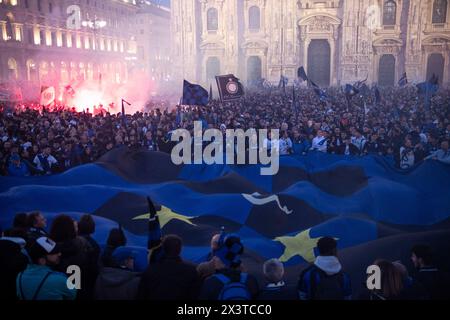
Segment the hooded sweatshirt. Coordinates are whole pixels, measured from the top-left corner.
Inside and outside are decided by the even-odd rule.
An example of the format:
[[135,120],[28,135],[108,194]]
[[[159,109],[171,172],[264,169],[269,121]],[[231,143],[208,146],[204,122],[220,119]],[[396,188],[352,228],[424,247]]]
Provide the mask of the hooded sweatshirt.
[[141,276],[140,274],[126,269],[105,267],[102,270],[97,279],[95,289],[95,298],[98,300],[132,300],[136,299]]
[[318,256],[313,264],[323,271],[328,275],[331,275],[339,273],[342,269],[342,267],[337,257],[333,256]]
[[[311,276],[315,277],[314,271],[315,267],[325,272],[327,276],[332,276],[341,272],[342,272],[342,267],[337,257],[333,256],[318,256],[315,261],[314,265],[304,270],[300,277],[298,285],[298,292],[300,300],[308,300],[315,299],[312,294],[315,289],[312,286],[311,280]],[[343,287],[342,287],[344,299],[347,300],[351,299],[352,292],[350,279],[347,274],[343,273]]]

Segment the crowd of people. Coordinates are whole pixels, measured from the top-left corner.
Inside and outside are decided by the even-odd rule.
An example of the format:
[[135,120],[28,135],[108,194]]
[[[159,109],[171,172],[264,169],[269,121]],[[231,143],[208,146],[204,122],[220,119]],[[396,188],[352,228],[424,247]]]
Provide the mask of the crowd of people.
[[[398,168],[408,169],[423,161],[450,163],[450,91],[441,89],[434,97],[429,108],[418,95],[414,86],[400,88],[381,88],[381,102],[370,95],[358,95],[349,100],[340,88],[327,88],[328,101],[321,101],[312,89],[297,90],[295,98],[287,93],[274,90],[249,93],[240,101],[224,103],[212,99],[207,106],[173,106],[166,101],[154,101],[144,110],[131,115],[77,112],[70,108],[51,110],[24,107],[16,110],[0,109],[0,174],[11,176],[47,175],[62,172],[76,166],[93,162],[113,148],[126,147],[171,153],[173,145],[169,135],[178,127],[193,131],[195,121],[202,121],[203,129],[216,128],[223,132],[227,129],[280,129],[279,141],[269,141],[271,147],[276,144],[282,156],[291,154],[304,155],[311,151],[351,156],[380,155],[391,159]],[[121,227],[110,230],[105,246],[100,246],[93,237],[96,223],[91,215],[84,215],[77,221],[65,214],[57,216],[48,230],[46,218],[39,212],[17,213],[10,229],[3,231],[0,240],[0,298],[27,300],[111,300],[155,299],[184,300],[294,300],[359,299],[382,300],[415,299],[448,299],[450,295],[449,276],[434,265],[432,248],[425,245],[414,246],[409,254],[416,269],[412,276],[401,262],[378,259],[372,263],[381,269],[381,289],[375,289],[356,295],[349,276],[343,269],[338,257],[336,239],[329,237],[320,238],[317,245],[319,256],[304,270],[298,270],[298,281],[291,283],[287,280],[283,263],[276,259],[270,259],[261,265],[263,280],[250,273],[241,259],[244,249],[241,239],[235,234],[218,233],[211,238],[211,250],[203,262],[197,265],[182,259],[183,240],[178,235],[166,235],[150,241],[145,267],[139,266],[137,253],[127,247],[127,239]],[[81,290],[67,286],[67,269],[70,265],[81,268]]]
[[92,114],[87,111],[80,113],[70,108],[60,108],[50,111],[23,106],[15,111],[8,111],[3,107],[0,116],[0,174],[14,176],[44,175],[61,172],[78,165],[93,162],[111,149],[124,146],[155,151],[170,152],[174,143],[170,141],[171,132],[179,127],[193,131],[193,121],[202,121],[203,129],[216,128],[223,132],[227,129],[280,129],[279,141],[271,141],[271,146],[276,142],[281,155],[294,154],[302,155],[314,151],[353,156],[375,154],[389,157],[398,168],[407,169],[427,159],[450,163],[449,141],[450,137],[450,91],[442,89],[433,97],[429,108],[411,85],[401,88],[380,88],[381,100],[377,102],[373,95],[357,95],[349,101],[341,88],[325,89],[329,100],[321,101],[312,89],[295,90],[295,100],[291,94],[274,90],[247,93],[244,99],[234,102],[222,103],[214,99],[206,106],[174,106],[166,101],[152,101],[144,111],[125,116],[103,112]]
[[[446,299],[450,297],[449,274],[435,267],[432,247],[423,244],[412,247],[409,255],[416,270],[410,275],[407,269],[401,262],[378,259],[372,263],[381,270],[380,286],[366,289],[357,294],[353,290],[350,275],[345,272],[338,257],[337,242],[333,237],[321,237],[317,244],[319,256],[305,268],[297,271],[297,280],[293,283],[287,279],[283,263],[276,259],[267,260],[260,266],[264,279],[250,273],[241,258],[244,252],[244,245],[236,234],[221,232],[212,236],[210,253],[205,252],[205,261],[197,265],[182,259],[183,240],[175,234],[166,235],[149,242],[148,258],[145,264],[140,263],[135,247],[127,247],[127,239],[121,227],[110,230],[105,246],[100,246],[92,236],[95,231],[95,221],[91,215],[84,215],[77,221],[67,215],[62,214],[54,218],[48,233],[46,218],[38,212],[16,214],[11,229],[6,229],[0,240],[0,299],[21,300],[226,300],[408,300]],[[80,267],[80,285],[69,286],[67,273],[70,266]],[[367,266],[361,266],[361,272],[365,272]],[[150,217],[149,228],[153,222]]]

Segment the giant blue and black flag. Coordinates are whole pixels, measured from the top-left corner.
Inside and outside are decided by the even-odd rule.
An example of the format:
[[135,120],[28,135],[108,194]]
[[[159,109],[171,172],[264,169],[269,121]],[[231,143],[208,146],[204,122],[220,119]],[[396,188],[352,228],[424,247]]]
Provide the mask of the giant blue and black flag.
[[196,84],[192,84],[185,80],[184,79],[183,87],[183,91],[182,104],[185,105],[194,105],[205,106],[208,104],[209,100],[209,96],[208,91],[201,86]]
[[210,238],[223,228],[240,236],[245,247],[244,261],[250,272],[260,274],[262,262],[270,258],[279,258],[288,268],[292,268],[292,282],[298,277],[298,265],[313,261],[318,254],[317,241],[324,236],[331,236],[337,239],[342,263],[351,273],[354,283],[365,273],[366,267],[378,258],[408,259],[410,247],[416,243],[428,243],[445,252],[449,250],[450,240],[450,166],[436,161],[426,161],[408,171],[398,171],[380,156],[350,157],[310,152],[307,156],[288,156],[280,158],[280,170],[276,176],[260,176],[260,165],[174,165],[166,153],[135,151],[125,148],[113,150],[94,163],[76,167],[59,175],[27,178],[0,177],[0,225],[4,229],[10,226],[16,213],[39,210],[48,218],[49,226],[58,214],[65,213],[77,220],[85,213],[93,214],[96,225],[95,238],[103,247],[110,229],[121,225],[128,239],[127,244],[142,255],[141,268],[145,267],[147,248],[157,246],[161,235],[172,233],[180,235],[184,240],[183,257],[194,262],[203,262],[210,250]]

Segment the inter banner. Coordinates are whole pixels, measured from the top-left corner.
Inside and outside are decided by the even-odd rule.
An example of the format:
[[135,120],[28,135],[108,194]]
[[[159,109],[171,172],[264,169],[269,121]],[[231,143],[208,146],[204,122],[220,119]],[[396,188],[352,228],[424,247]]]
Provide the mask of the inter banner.
[[47,107],[54,103],[56,96],[55,88],[52,86],[48,87],[46,86],[42,86],[41,89],[41,94],[40,105]]
[[220,98],[222,102],[233,101],[239,99],[244,96],[244,92],[243,87],[238,78],[237,78],[232,74],[227,75],[217,76],[216,75],[216,79]]

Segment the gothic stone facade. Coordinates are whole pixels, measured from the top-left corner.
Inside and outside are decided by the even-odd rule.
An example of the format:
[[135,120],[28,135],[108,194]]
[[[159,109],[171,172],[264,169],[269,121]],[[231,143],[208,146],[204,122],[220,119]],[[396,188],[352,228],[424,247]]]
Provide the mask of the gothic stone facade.
[[172,54],[175,78],[195,81],[207,86],[214,81],[214,75],[232,73],[248,84],[263,77],[277,84],[282,74],[290,79],[296,78],[298,66],[304,66],[311,78],[321,86],[338,85],[367,78],[369,82],[384,85],[394,85],[405,71],[410,82],[421,82],[434,73],[438,75],[440,82],[446,84],[450,82],[449,66],[450,54],[450,1],[445,0],[172,0]]

